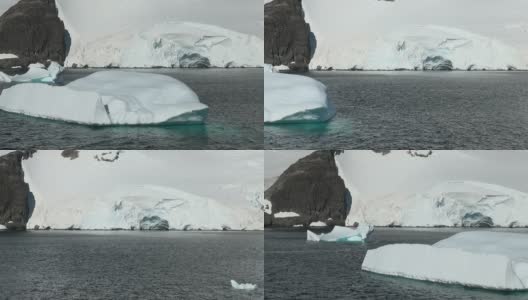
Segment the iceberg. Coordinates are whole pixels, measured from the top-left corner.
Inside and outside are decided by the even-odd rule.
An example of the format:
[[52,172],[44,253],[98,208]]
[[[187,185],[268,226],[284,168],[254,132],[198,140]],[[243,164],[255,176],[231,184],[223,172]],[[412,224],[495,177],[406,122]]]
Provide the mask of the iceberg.
[[367,237],[369,233],[373,231],[373,226],[366,224],[361,224],[356,228],[352,228],[340,226],[335,226],[330,233],[317,235],[309,230],[307,230],[307,241],[320,242],[318,241],[329,242],[360,242],[364,241]]
[[293,212],[277,212],[279,213],[275,213],[274,216],[276,218],[284,218],[297,217],[301,216],[297,213]]
[[244,283],[238,283],[234,280],[232,280],[230,281],[232,288],[236,289],[247,290],[254,290],[257,286],[256,284]]
[[0,82],[31,82],[52,83],[56,80],[58,76],[64,69],[61,65],[55,62],[51,62],[47,69],[44,65],[40,63],[30,64],[28,70],[25,74],[10,76],[4,73],[0,72]]
[[499,290],[528,290],[528,242],[528,234],[496,232],[462,232],[451,237],[440,241],[433,245],[411,244],[396,244],[384,246],[372,250],[368,250],[362,265],[362,270],[388,275],[399,276],[414,279],[436,282]]
[[0,231],[5,230],[7,230],[7,227],[1,224],[0,225]]
[[0,53],[0,60],[5,59],[14,59],[18,58],[18,56],[14,54],[4,53]]
[[317,222],[311,222],[309,225],[309,227],[325,227],[328,225],[324,222],[320,221],[315,221]]
[[51,62],[47,69],[43,64],[37,63],[29,65],[28,70],[25,74],[12,76],[12,81],[17,82],[36,82],[51,83],[55,82],[57,76],[65,69],[61,65],[55,62]]
[[255,36],[241,33],[217,26],[199,23],[166,21],[165,22],[139,28],[135,27],[94,40],[86,42],[75,41],[65,61],[65,66],[116,67],[130,68],[137,67],[180,67],[184,68],[193,67],[203,68],[212,67],[263,67],[263,40]]
[[336,113],[334,105],[327,99],[326,88],[322,83],[306,76],[276,73],[267,71],[265,75],[264,123],[296,123],[325,122],[331,119]]
[[19,84],[4,90],[0,97],[0,109],[10,112],[23,114],[36,117],[90,125],[128,125],[151,124],[199,124],[204,122],[207,116],[208,107],[200,102],[197,95],[186,85],[180,81],[168,76],[155,74],[120,71],[100,71],[72,82],[65,86],[53,86],[45,84],[33,83]]

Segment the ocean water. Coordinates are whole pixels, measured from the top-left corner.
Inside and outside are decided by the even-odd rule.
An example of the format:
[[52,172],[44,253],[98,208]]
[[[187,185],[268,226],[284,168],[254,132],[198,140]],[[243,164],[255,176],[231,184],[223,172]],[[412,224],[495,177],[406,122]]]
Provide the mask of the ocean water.
[[[296,230],[265,230],[265,299],[416,299],[433,300],[448,299],[467,300],[471,299],[494,300],[507,300],[528,299],[528,292],[501,292],[472,288],[467,288],[460,285],[452,285],[433,283],[383,275],[362,271],[361,266],[367,250],[394,243],[415,243],[432,244],[463,230],[450,228],[424,229],[378,228],[368,236],[366,243],[306,243],[306,231]],[[528,233],[528,229],[516,229],[515,232],[523,232]]]
[[[78,125],[57,121],[46,120],[0,111],[0,148],[7,149],[33,148],[38,149],[63,149],[67,148],[88,149],[184,149],[188,150],[201,149],[263,149],[263,70],[258,68],[252,69],[138,69],[134,71],[169,75],[182,81],[197,93],[201,101],[209,106],[209,115],[206,125],[137,126],[121,126],[105,127]],[[101,69],[68,69],[62,75],[62,81],[58,84],[65,84],[88,75]],[[0,83],[0,92],[9,85]]]
[[[263,232],[167,232],[93,231],[30,231],[12,233],[0,232],[0,299],[262,299],[264,294],[263,277],[264,266],[263,255]],[[230,279],[257,284],[258,288],[252,291],[231,289]]]
[[341,71],[325,72],[309,72],[307,75],[320,81],[326,85],[329,99],[334,103],[337,109],[337,116],[327,124],[266,125],[264,132],[266,149],[524,149],[528,148],[528,137],[525,133],[528,126],[528,72],[351,72]]

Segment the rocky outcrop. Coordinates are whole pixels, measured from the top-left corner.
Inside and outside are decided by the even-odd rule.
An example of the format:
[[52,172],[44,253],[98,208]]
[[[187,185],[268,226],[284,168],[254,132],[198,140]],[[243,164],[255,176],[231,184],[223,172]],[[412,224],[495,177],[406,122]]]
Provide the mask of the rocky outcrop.
[[315,51],[316,45],[315,36],[311,33],[310,26],[304,19],[304,13],[301,0],[275,0],[265,4],[264,10],[265,32],[265,63],[275,65],[284,65],[289,66],[292,71],[307,71],[311,59]]
[[26,67],[31,63],[41,62],[45,64],[50,60],[63,64],[67,54],[67,42],[68,36],[63,23],[58,16],[58,10],[54,0],[20,0],[19,2],[7,10],[0,18],[0,53],[8,53],[17,55],[19,58],[5,59],[0,60],[0,68],[10,68],[13,66],[21,66]]
[[22,160],[26,159],[32,155],[33,151],[16,151],[0,157],[0,223],[9,229],[18,230],[24,230],[27,222],[32,212],[34,205],[34,200],[28,185],[24,180],[24,173],[22,167]]
[[[265,198],[272,203],[272,214],[265,215],[265,226],[286,227],[300,224],[307,226],[312,222],[322,221],[330,225],[344,225],[350,209],[352,200],[343,180],[338,174],[338,170],[334,158],[336,151],[317,151],[292,164],[265,193]],[[279,218],[273,216],[279,212],[293,212],[299,215],[295,217]]]

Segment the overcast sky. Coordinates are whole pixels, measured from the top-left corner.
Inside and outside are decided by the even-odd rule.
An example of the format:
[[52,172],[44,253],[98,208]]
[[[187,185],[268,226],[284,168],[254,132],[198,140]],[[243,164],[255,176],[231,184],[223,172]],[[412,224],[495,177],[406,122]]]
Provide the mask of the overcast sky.
[[263,9],[261,0],[88,0],[58,0],[64,9],[67,19],[74,23],[77,31],[88,39],[121,30],[133,24],[152,24],[167,20],[196,22],[216,25],[237,31],[263,37]]
[[[56,0],[61,4],[68,19],[73,22],[77,31],[88,39],[112,33],[126,28],[132,24],[146,25],[168,20],[198,22],[216,25],[240,32],[255,35],[263,39],[263,9],[261,0]],[[2,13],[19,0],[0,0],[0,13]]]

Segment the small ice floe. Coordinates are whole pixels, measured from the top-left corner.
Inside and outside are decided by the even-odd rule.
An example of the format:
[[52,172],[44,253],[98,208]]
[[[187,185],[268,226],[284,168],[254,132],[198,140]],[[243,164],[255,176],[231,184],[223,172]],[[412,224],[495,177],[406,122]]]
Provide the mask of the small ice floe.
[[310,227],[325,227],[328,225],[324,222],[320,221],[315,221],[317,222],[311,222],[309,226]]
[[0,225],[0,231],[3,230],[7,230],[7,227],[1,224]]
[[252,290],[256,289],[257,285],[256,284],[244,283],[238,283],[234,280],[230,280],[232,288],[236,289],[245,290]]
[[47,68],[41,63],[30,64],[26,73],[18,75],[10,76],[1,72],[0,73],[0,82],[14,82],[53,83],[57,78],[57,77],[64,69],[61,65],[55,62],[51,62]]
[[366,224],[361,224],[356,228],[352,228],[340,226],[335,226],[330,233],[317,235],[309,230],[307,232],[307,241],[317,242],[321,241],[328,242],[359,242],[364,241],[367,237],[369,233],[373,231],[373,226]]
[[276,218],[285,218],[297,217],[301,216],[297,213],[293,212],[277,212],[279,213],[275,213],[274,216]]
[[200,124],[204,122],[209,108],[200,102],[198,96],[184,83],[169,76],[155,74],[121,71],[102,71],[74,81],[65,86],[55,86],[39,83],[31,83],[15,85],[4,90],[0,96],[0,109],[10,112],[23,114],[36,117],[90,125],[128,125],[151,124]]
[[477,231],[458,233],[433,245],[415,244],[393,244],[380,247],[376,249],[368,250],[362,265],[362,270],[383,274],[428,281],[463,285],[467,286],[498,290],[528,290],[528,238],[528,234],[499,232],[487,232]]
[[0,60],[7,59],[14,59],[18,58],[18,56],[14,54],[4,53],[0,53]]
[[318,81],[306,76],[270,72],[268,67],[265,75],[264,123],[302,123],[325,122],[331,119],[336,113],[334,105],[327,99],[326,86]]

